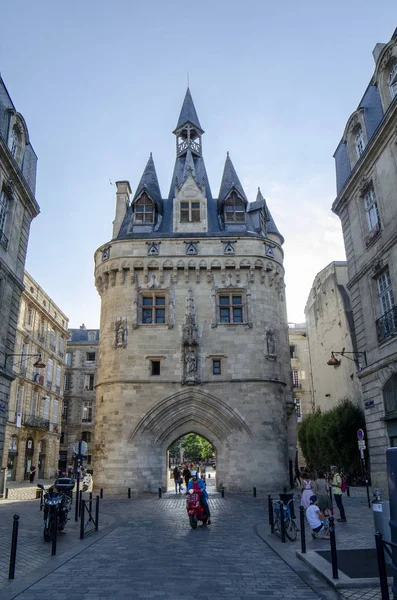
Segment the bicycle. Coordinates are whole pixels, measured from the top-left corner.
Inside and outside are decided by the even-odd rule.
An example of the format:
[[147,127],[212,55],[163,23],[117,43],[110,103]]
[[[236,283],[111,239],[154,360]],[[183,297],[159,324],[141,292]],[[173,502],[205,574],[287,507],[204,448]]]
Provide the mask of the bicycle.
[[283,507],[284,515],[284,519],[285,533],[290,541],[295,541],[297,538],[298,528],[295,522],[291,516],[290,503],[294,501],[291,499],[286,506],[281,500],[274,501],[274,517],[273,528],[274,532],[281,536],[281,504]]

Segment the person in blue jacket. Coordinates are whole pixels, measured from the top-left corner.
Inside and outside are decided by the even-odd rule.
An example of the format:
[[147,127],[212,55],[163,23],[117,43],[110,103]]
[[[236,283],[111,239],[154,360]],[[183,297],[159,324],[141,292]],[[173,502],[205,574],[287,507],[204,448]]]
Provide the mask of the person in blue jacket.
[[206,486],[204,481],[198,477],[198,471],[191,471],[191,475],[192,479],[190,479],[188,486],[188,491],[193,488],[194,482],[197,482],[200,488],[204,491],[200,496],[200,500],[206,511],[208,516],[207,524],[211,524],[211,518],[210,520],[211,515],[207,499],[208,499],[208,494],[206,490]]

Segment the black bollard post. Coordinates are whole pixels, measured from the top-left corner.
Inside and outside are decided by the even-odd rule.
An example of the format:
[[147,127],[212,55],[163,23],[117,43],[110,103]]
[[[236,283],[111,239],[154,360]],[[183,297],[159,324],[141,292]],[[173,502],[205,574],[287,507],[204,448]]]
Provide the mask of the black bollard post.
[[92,518],[92,492],[90,492],[89,495],[89,521],[90,521],[94,520]]
[[101,488],[100,491],[100,499],[103,499],[103,488]]
[[271,496],[271,494],[268,494],[268,515],[269,525],[271,525],[273,521],[273,506]]
[[286,543],[285,524],[284,505],[282,501],[281,500],[279,504],[280,510],[280,516],[281,536],[281,541],[282,543]]
[[78,476],[76,483],[75,502],[75,522],[77,522],[79,517],[79,499],[80,483],[80,479]]
[[365,484],[366,484],[366,488],[367,496],[368,507],[371,508],[370,494],[369,489],[369,484],[368,479],[366,479]]
[[347,496],[350,497],[350,487],[348,484],[346,488]]
[[53,519],[52,540],[52,550],[51,555],[54,556],[56,555],[57,536],[58,522],[58,507],[56,506],[52,508],[53,512]]
[[162,496],[162,489],[160,486],[158,489],[158,497],[161,498]]
[[128,488],[128,497],[130,500],[131,496],[131,488]]
[[79,518],[81,515],[82,509],[83,495],[82,489],[79,493]]
[[9,579],[14,579],[15,573],[16,554],[17,548],[18,533],[19,523],[19,515],[13,515],[13,527],[12,534],[11,551],[10,555],[9,574]]
[[9,488],[6,488],[5,499],[8,499],[9,492]]
[[257,492],[256,487],[253,487],[253,497],[256,497]]
[[44,492],[45,491],[41,490],[40,497],[40,511],[44,510],[43,509],[43,500]]
[[376,548],[377,558],[379,575],[381,592],[381,596],[382,600],[389,600],[389,594],[387,578],[386,564],[385,560],[383,544],[382,539],[382,535],[379,531],[375,534]]
[[81,518],[80,523],[80,539],[84,539],[84,530],[85,526],[84,522],[85,510],[85,500],[82,500]]
[[96,496],[96,509],[95,526],[95,530],[98,531],[99,523],[99,496]]
[[335,532],[334,517],[331,516],[329,520],[330,522],[330,541],[331,553],[332,569],[332,573],[333,579],[338,579],[338,569],[337,560],[336,541]]
[[302,554],[307,552],[306,551],[306,547],[305,526],[305,510],[303,506],[300,506],[300,520],[301,540],[301,550]]
[[224,498],[225,493],[225,489],[223,486],[221,489],[221,497]]

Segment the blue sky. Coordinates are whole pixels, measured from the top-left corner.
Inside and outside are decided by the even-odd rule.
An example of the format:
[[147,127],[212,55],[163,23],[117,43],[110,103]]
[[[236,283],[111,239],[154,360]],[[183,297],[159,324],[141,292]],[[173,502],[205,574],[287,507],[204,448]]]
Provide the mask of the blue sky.
[[374,71],[372,51],[377,42],[388,42],[397,24],[395,1],[383,0],[374,3],[351,0],[285,2],[216,0],[190,4],[184,1],[70,0],[66,3],[41,0],[34,2],[14,0],[1,8],[0,70],[15,105],[26,119],[33,146],[39,158],[37,192],[41,213],[32,224],[26,269],[69,317],[71,328],[84,323],[91,328],[99,326],[99,299],[93,281],[93,255],[97,247],[110,239],[115,207],[115,187],[108,182],[128,179],[134,191],[152,150],[163,196],[168,195],[175,155],[175,140],[173,135],[190,73],[190,86],[200,121],[206,132],[203,138],[204,157],[213,194],[217,197],[225,158],[228,150],[250,201],[254,200],[259,185],[284,238],[288,317],[291,322],[304,321],[304,308],[315,274],[333,260],[345,260],[339,219],[329,211],[336,193],[333,155],[349,115],[355,110]]

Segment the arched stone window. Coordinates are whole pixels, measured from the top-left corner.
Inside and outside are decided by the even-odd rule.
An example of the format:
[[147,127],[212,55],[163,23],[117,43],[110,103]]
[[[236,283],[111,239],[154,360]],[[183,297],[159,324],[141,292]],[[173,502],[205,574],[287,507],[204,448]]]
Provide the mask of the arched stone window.
[[389,72],[388,79],[388,83],[391,96],[392,100],[397,94],[397,60],[394,60],[394,61],[391,65]]
[[22,144],[22,137],[20,128],[16,123],[12,128],[9,138],[9,142],[8,146],[11,153],[14,159],[17,160],[19,152],[21,148]]
[[383,388],[383,397],[386,416],[388,414],[397,413],[397,373],[396,373],[388,380]]
[[236,192],[232,192],[229,198],[225,201],[224,206],[224,219],[225,223],[245,223],[245,205],[243,200],[238,196]]
[[134,220],[135,224],[154,224],[155,209],[154,204],[145,192],[135,203],[134,210]]
[[355,129],[354,134],[354,141],[358,160],[360,158],[363,153],[365,149],[365,143],[363,131],[361,126],[360,125]]

